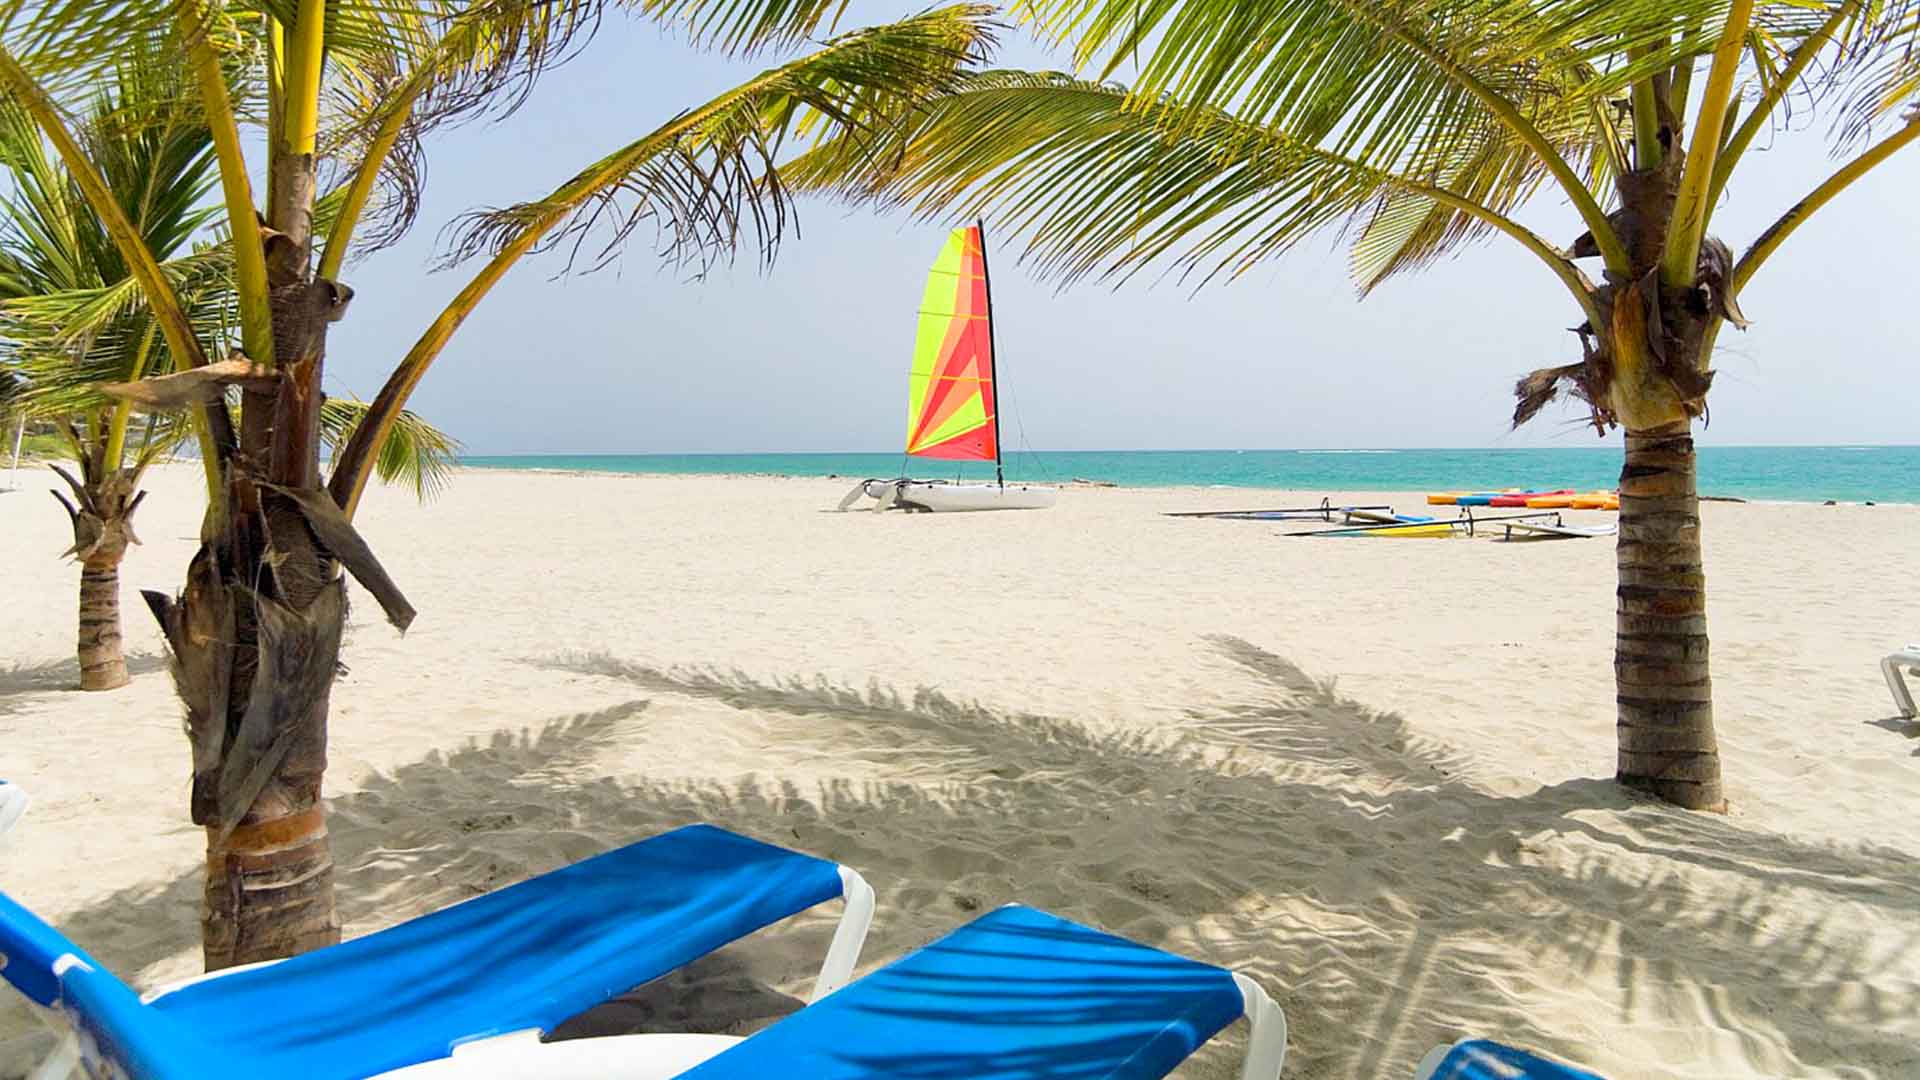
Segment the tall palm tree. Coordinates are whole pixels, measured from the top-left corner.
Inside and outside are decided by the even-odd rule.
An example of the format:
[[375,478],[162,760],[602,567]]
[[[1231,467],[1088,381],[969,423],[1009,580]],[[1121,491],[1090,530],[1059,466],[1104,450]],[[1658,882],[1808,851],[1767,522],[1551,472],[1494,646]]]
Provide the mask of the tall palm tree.
[[[0,198],[0,370],[14,387],[12,406],[22,418],[50,422],[64,435],[70,468],[51,466],[72,493],[53,492],[69,516],[75,540],[66,553],[82,565],[77,659],[82,690],[111,690],[129,682],[121,631],[118,572],[128,546],[138,542],[132,520],[145,495],[139,484],[146,467],[190,437],[186,425],[155,415],[136,425],[131,402],[107,398],[100,385],[170,370],[175,359],[106,229],[27,114],[10,99],[0,103],[0,167],[10,182],[10,194]],[[95,93],[76,129],[92,164],[110,181],[118,207],[173,285],[203,346],[223,333],[234,306],[230,249],[223,243],[191,243],[221,212],[202,201],[218,180],[210,130],[184,93],[183,76],[155,40],[133,38],[120,54],[109,84]],[[444,476],[455,448],[451,439],[408,414],[390,439],[383,476],[408,479],[424,494]],[[328,402],[338,441],[366,410],[363,403]]]
[[[1137,63],[1133,88],[1049,73],[982,73],[882,138],[820,146],[783,172],[793,186],[832,190],[930,215],[992,213],[1027,240],[1030,263],[1055,280],[1120,279],[1157,264],[1204,282],[1235,275],[1328,226],[1350,231],[1353,273],[1363,294],[1394,273],[1425,267],[1466,242],[1498,234],[1518,243],[1561,283],[1578,313],[1578,359],[1519,380],[1516,427],[1562,394],[1580,400],[1596,430],[1623,428],[1615,665],[1619,781],[1691,809],[1725,804],[1713,721],[1692,423],[1705,412],[1714,343],[1723,322],[1744,326],[1738,294],[1792,233],[1860,176],[1920,136],[1920,5],[1849,0],[1395,0],[1281,0],[1259,5],[1222,0],[1033,0],[1021,11],[1072,42],[1078,62],[1104,78]],[[1707,230],[1731,176],[1792,95],[1830,112],[1838,167],[1737,257]],[[1566,199],[1579,219],[1563,247],[1517,223],[1514,212],[1540,194]],[[1599,259],[1597,284],[1579,263]]]
[[[463,219],[449,261],[484,256],[483,265],[406,352],[323,478],[319,465],[322,372],[328,326],[345,315],[352,291],[338,280],[350,249],[372,250],[403,232],[417,210],[421,140],[438,125],[516,108],[539,75],[581,46],[607,5],[593,0],[105,0],[93,4],[0,5],[0,86],[34,118],[103,222],[184,371],[122,384],[115,392],[145,409],[190,408],[203,453],[211,512],[179,597],[148,595],[171,646],[193,752],[192,820],[206,827],[208,859],[202,934],[209,968],[276,957],[338,940],[332,863],[320,800],[328,700],[345,618],[344,566],[403,630],[415,612],[352,526],[352,517],[403,404],[455,331],[501,277],[530,251],[581,240],[599,224],[615,246],[642,224],[656,227],[670,256],[702,260],[754,240],[767,252],[789,222],[789,198],[771,168],[784,136],[804,124],[813,139],[880,127],[951,82],[990,42],[987,7],[957,5],[837,37],[621,144],[546,195]],[[90,164],[65,108],[110,63],[114,48],[132,31],[170,35],[213,140],[232,248],[239,342],[202,346],[178,290],[120,207],[113,178]],[[634,9],[729,50],[798,46],[841,10],[834,0],[635,0]],[[257,203],[239,126],[257,121],[266,128],[265,201]],[[314,212],[324,177],[340,177],[337,214],[321,223]],[[227,77],[235,68],[258,74],[236,92]],[[225,397],[238,389],[238,417]]]

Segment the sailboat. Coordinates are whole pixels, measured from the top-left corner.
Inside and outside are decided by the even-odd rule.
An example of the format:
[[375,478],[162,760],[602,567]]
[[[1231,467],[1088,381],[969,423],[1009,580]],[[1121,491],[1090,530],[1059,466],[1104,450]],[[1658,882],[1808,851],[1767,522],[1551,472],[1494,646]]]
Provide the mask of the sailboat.
[[876,500],[875,509],[941,512],[1047,508],[1055,505],[1057,489],[1005,482],[996,398],[996,372],[990,284],[983,223],[953,230],[931,269],[919,312],[917,339],[909,381],[906,457],[995,462],[994,483],[910,479],[904,475],[895,479],[864,479],[842,500],[838,509],[847,510],[865,496]]

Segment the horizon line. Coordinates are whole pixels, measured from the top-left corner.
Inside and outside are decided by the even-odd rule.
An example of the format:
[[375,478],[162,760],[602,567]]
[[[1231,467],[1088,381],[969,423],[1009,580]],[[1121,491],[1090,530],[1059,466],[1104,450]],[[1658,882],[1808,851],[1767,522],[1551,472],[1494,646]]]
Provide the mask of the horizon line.
[[[1588,445],[1584,446],[1381,446],[1345,447],[1158,447],[1074,449],[1024,449],[1007,456],[1009,460],[1022,454],[1232,453],[1392,453],[1415,452],[1513,452],[1618,450],[1615,446]],[[891,456],[903,453],[898,450],[519,450],[463,452],[458,458],[491,457],[745,457],[768,456]],[[1708,444],[1698,449],[1901,449],[1920,448],[1920,443],[1821,442],[1817,443],[1742,443]]]

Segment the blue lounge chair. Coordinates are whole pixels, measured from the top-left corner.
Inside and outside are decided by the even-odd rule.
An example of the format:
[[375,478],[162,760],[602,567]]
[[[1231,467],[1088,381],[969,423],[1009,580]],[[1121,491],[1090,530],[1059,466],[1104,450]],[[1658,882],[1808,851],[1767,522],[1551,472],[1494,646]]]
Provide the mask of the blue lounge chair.
[[467,1074],[508,1075],[486,1063],[496,1056],[511,1058],[519,1075],[541,1076],[540,1051],[569,1043],[540,1044],[537,1036],[571,1017],[771,924],[839,896],[847,901],[813,994],[821,999],[849,980],[871,918],[874,894],[858,873],[704,824],[673,831],[351,941],[285,960],[218,972],[143,999],[49,926],[0,892],[0,974],[68,1033],[37,1077],[56,1077],[83,1061],[92,1074],[153,1078],[361,1078],[403,1069],[410,1076],[442,1059]]
[[[1244,1014],[1250,1021],[1249,1046],[1242,1075],[1247,1080],[1275,1080],[1284,1060],[1286,1036],[1285,1016],[1260,987],[1244,976],[1106,934],[1030,908],[1010,905],[990,913],[743,1040],[720,1036],[686,1036],[704,1042],[705,1061],[681,1060],[673,1071],[642,1073],[648,1079],[680,1075],[686,1080],[872,1080],[907,1077],[923,1080],[1018,1080],[1053,1077],[1147,1080],[1165,1076],[1215,1034]],[[581,1052],[611,1052],[623,1038],[586,1040]]]
[[1553,1061],[1529,1052],[1484,1039],[1470,1039],[1434,1049],[1421,1064],[1415,1075],[1415,1080],[1603,1080],[1597,1074]]

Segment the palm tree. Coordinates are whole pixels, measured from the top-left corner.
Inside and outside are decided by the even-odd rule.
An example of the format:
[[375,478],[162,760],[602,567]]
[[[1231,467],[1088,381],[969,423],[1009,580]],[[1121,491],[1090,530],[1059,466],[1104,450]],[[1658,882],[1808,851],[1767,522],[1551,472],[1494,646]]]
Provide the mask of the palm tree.
[[[1920,6],[1847,0],[1759,3],[1754,0],[1284,0],[1262,5],[1202,0],[1145,5],[1119,0],[1036,0],[1024,13],[1072,41],[1077,61],[1105,78],[1137,61],[1133,88],[1050,73],[983,72],[882,138],[820,146],[783,172],[794,187],[831,190],[932,216],[989,211],[1027,240],[1029,262],[1055,280],[1122,279],[1155,264],[1206,282],[1235,275],[1329,226],[1350,231],[1353,272],[1363,295],[1393,273],[1424,267],[1465,243],[1497,233],[1518,243],[1561,283],[1578,312],[1579,359],[1519,380],[1516,427],[1562,394],[1582,402],[1595,429],[1623,428],[1616,643],[1618,780],[1690,809],[1725,806],[1712,712],[1692,422],[1705,412],[1714,343],[1722,322],[1743,326],[1739,292],[1793,232],[1852,182],[1920,135]],[[1834,112],[1833,147],[1845,162],[1735,257],[1706,230],[1735,169],[1791,96]],[[1518,223],[1514,212],[1542,193],[1567,199],[1585,231],[1563,248]],[[1599,283],[1578,265],[1600,259]]]
[[[148,425],[130,441],[131,408],[114,405],[69,377],[83,366],[108,368],[124,378],[139,378],[149,364],[169,363],[164,344],[156,347],[143,314],[132,309],[129,295],[104,291],[126,278],[123,262],[29,118],[12,100],[0,104],[0,161],[11,182],[0,229],[0,359],[21,389],[14,394],[21,416],[58,416],[78,473],[53,465],[73,496],[54,491],[70,518],[75,542],[66,552],[81,564],[78,653],[81,689],[112,690],[129,681],[120,638],[118,568],[129,545],[138,542],[133,530],[140,474],[171,442],[176,425]],[[148,55],[145,67],[130,63],[118,67],[108,88],[96,93],[81,131],[99,170],[119,180],[120,208],[145,245],[163,260],[175,256],[214,213],[196,205],[214,181],[211,147],[201,127],[177,108],[147,114],[152,101],[172,98]],[[195,322],[206,325],[205,259],[171,266],[183,297],[193,297]],[[57,306],[73,317],[80,295],[93,302],[84,326],[54,325],[31,317]]]
[[[353,291],[338,280],[350,249],[372,250],[404,232],[418,206],[420,140],[438,125],[516,108],[538,76],[582,44],[603,11],[598,0],[420,0],[400,5],[348,0],[120,0],[84,5],[11,5],[0,29],[0,83],[41,128],[113,240],[182,371],[123,384],[115,392],[146,410],[191,409],[210,495],[203,541],[178,598],[148,594],[171,646],[193,754],[192,819],[206,828],[208,859],[202,934],[209,968],[274,958],[338,940],[332,862],[319,795],[325,760],[326,709],[344,625],[344,566],[402,630],[415,614],[351,522],[387,432],[448,339],[500,278],[530,251],[581,240],[599,224],[616,246],[642,224],[656,227],[669,257],[708,259],[748,241],[769,252],[789,221],[789,198],[771,168],[785,136],[803,124],[811,139],[876,128],[951,82],[990,42],[987,7],[955,6],[837,37],[623,143],[541,198],[471,215],[457,227],[449,262],[484,255],[484,264],[406,353],[321,478],[321,377],[328,325],[344,316]],[[129,33],[165,34],[190,75],[190,99],[211,131],[232,250],[238,344],[202,345],[180,293],[120,207],[114,179],[89,162],[65,108],[104,69]],[[797,46],[841,9],[829,0],[641,0],[634,8],[729,50]],[[257,204],[239,125],[265,126],[265,205]],[[327,223],[315,215],[323,179],[336,176],[338,209]],[[236,91],[231,72],[251,73]],[[238,417],[225,397],[238,389]]]
[[[78,663],[82,690],[111,690],[129,682],[122,645],[118,570],[129,545],[138,542],[132,520],[145,495],[139,483],[147,467],[190,437],[187,426],[157,415],[136,426],[130,402],[108,399],[99,386],[171,369],[173,356],[102,223],[25,112],[10,100],[0,103],[0,160],[13,194],[0,201],[0,367],[13,390],[11,403],[22,419],[53,423],[64,437],[70,468],[51,466],[72,493],[52,492],[69,516],[75,542],[66,552],[82,566],[79,609]],[[234,306],[230,250],[223,244],[188,245],[220,212],[202,201],[218,179],[211,134],[184,94],[182,76],[154,41],[133,39],[121,54],[108,87],[95,93],[77,130],[91,162],[110,182],[121,212],[172,283],[203,346],[221,334]],[[409,413],[391,436],[383,474],[428,491],[448,470],[456,444]],[[328,402],[339,441],[366,409],[351,401]]]

